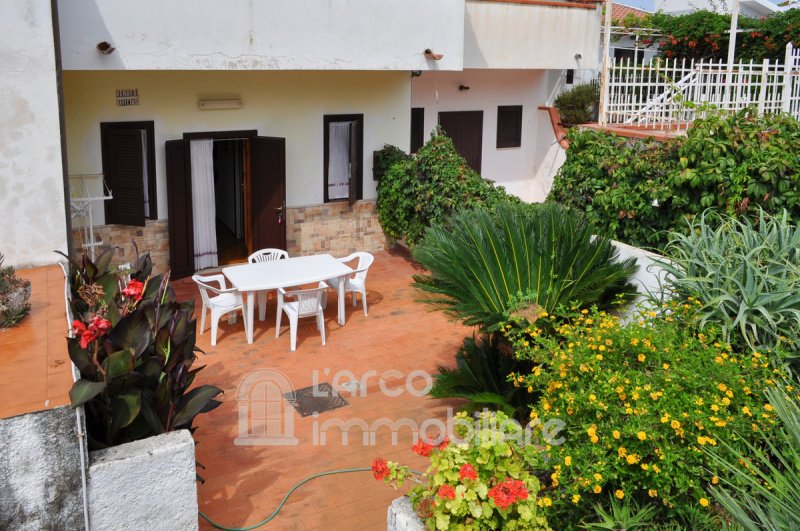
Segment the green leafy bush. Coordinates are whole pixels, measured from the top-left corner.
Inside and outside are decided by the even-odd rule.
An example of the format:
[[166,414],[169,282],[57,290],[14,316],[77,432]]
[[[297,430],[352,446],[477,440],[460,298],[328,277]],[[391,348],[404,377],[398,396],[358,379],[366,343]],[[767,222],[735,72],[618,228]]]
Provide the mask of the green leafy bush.
[[31,293],[31,284],[28,280],[18,277],[13,267],[3,265],[4,257],[0,252],[0,329],[13,327],[29,313],[31,307],[28,301]]
[[606,239],[592,236],[592,230],[582,217],[551,202],[545,205],[501,204],[493,211],[482,209],[465,210],[452,217],[448,227],[434,226],[428,230],[424,239],[415,249],[413,255],[430,273],[414,275],[415,285],[422,293],[422,301],[469,325],[476,325],[491,331],[501,322],[508,321],[512,314],[536,318],[541,312],[551,312],[557,307],[575,302],[581,305],[610,304],[619,294],[632,294],[635,290],[628,280],[637,268],[634,258],[618,262],[616,248]]
[[545,447],[546,458],[539,462],[550,478],[540,496],[552,497],[554,510],[547,517],[571,529],[585,516],[592,515],[591,502],[605,504],[609,494],[620,500],[633,499],[642,507],[650,505],[657,511],[656,519],[697,529],[715,513],[705,488],[720,481],[708,471],[710,463],[703,447],[730,448],[743,451],[765,431],[771,430],[777,419],[759,391],[779,377],[763,353],[739,354],[712,336],[696,332],[698,322],[695,306],[673,302],[660,314],[645,310],[624,326],[617,317],[594,309],[571,313],[566,320],[544,317],[553,321],[554,334],[539,334],[540,322],[525,328],[510,326],[508,334],[518,356],[537,365],[530,373],[511,376],[519,385],[540,396],[529,415],[542,422],[557,418],[564,422],[563,443]]
[[402,150],[394,146],[386,144],[382,149],[374,153],[373,164],[373,176],[375,180],[381,180],[389,169],[390,167],[399,162],[409,160],[412,158]]
[[719,484],[711,489],[712,494],[737,524],[749,531],[779,531],[791,529],[800,529],[800,496],[797,491],[800,484],[800,399],[793,385],[788,384],[781,388],[773,387],[766,391],[768,402],[774,408],[779,420],[777,427],[761,433],[759,440],[747,445],[747,449],[735,449],[725,455],[715,449],[707,451],[712,459],[710,466],[722,476],[731,476],[732,480],[723,479]]
[[[516,530],[546,531],[551,529],[537,507],[544,506],[543,500],[537,500],[539,483],[531,470],[539,455],[534,445],[525,444],[524,430],[502,413],[483,412],[474,424],[463,414],[459,415],[456,428],[459,444],[445,439],[437,445],[420,440],[412,447],[415,452],[430,459],[430,464],[419,484],[408,493],[414,507],[429,529]],[[371,464],[375,478],[400,487],[412,473],[408,467],[378,458]]]
[[752,108],[732,114],[711,111],[706,118],[696,120],[685,137],[659,143],[652,140],[630,140],[594,130],[570,130],[566,162],[559,171],[548,199],[586,213],[587,218],[597,231],[615,239],[637,246],[662,248],[667,244],[669,231],[686,232],[686,221],[712,207],[728,213],[756,213],[760,205],[769,215],[787,209],[793,220],[800,218],[800,122],[786,115],[759,116]]
[[694,219],[687,234],[676,234],[666,249],[667,260],[660,265],[669,273],[669,287],[681,298],[695,297],[701,301],[700,314],[702,323],[712,325],[720,330],[723,340],[736,343],[743,349],[770,349],[797,354],[800,334],[800,230],[790,221],[787,212],[770,219],[760,210],[756,224],[747,219],[708,213]]
[[405,239],[407,244],[413,247],[422,237],[429,226],[442,223],[459,208],[483,205],[491,208],[502,202],[518,202],[517,198],[508,195],[502,187],[495,187],[492,182],[484,179],[467,165],[466,161],[456,151],[451,139],[436,130],[429,141],[421,148],[413,160],[400,160],[391,166],[380,181],[378,188],[377,211],[379,220],[386,236],[395,240]]
[[502,411],[508,416],[521,420],[527,416],[531,397],[522,389],[507,380],[510,373],[527,372],[531,363],[518,360],[502,349],[498,339],[495,335],[480,335],[477,339],[473,337],[466,338],[462,347],[456,355],[456,366],[452,368],[440,366],[438,375],[434,376],[434,384],[429,394],[432,398],[463,398],[469,401],[464,411],[472,412],[485,408]]
[[151,276],[152,264],[147,254],[138,258],[127,283],[121,284],[120,273],[111,264],[112,250],[103,253],[94,263],[85,254],[80,263],[70,260],[69,276],[74,337],[67,340],[70,358],[82,375],[69,392],[72,406],[84,405],[90,448],[104,448],[179,429],[194,431],[192,424],[196,415],[212,410],[220,404],[214,398],[223,391],[207,384],[189,389],[201,367],[194,369],[196,325],[193,317],[194,301],[178,302],[166,275]]
[[599,81],[593,81],[588,83],[577,85],[559,95],[554,101],[554,106],[558,109],[562,122],[567,125],[572,125],[590,122],[596,122],[598,118],[600,93],[599,85]]

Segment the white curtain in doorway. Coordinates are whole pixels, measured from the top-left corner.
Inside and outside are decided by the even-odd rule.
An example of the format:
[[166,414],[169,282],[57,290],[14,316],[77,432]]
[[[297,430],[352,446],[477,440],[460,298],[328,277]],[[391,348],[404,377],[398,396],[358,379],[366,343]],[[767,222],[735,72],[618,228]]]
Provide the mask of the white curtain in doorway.
[[190,142],[192,183],[192,201],[194,236],[194,260],[195,270],[218,266],[218,257],[216,235],[216,223],[213,156],[213,140],[193,140]]
[[351,122],[333,122],[329,124],[329,142],[328,149],[329,153],[328,168],[328,199],[340,199],[349,197],[350,132]]

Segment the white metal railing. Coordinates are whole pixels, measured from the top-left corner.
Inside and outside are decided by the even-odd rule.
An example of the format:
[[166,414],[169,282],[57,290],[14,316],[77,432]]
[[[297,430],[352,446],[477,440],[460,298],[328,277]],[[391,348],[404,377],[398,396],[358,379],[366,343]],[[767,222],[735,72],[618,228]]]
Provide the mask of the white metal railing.
[[735,111],[753,106],[761,113],[771,114],[785,112],[800,119],[800,51],[788,43],[784,63],[772,62],[767,59],[760,63],[741,62],[730,65],[723,61],[656,60],[646,65],[630,59],[619,60],[609,59],[605,78],[606,82],[602,125],[630,125],[648,128],[674,130],[685,129],[702,111],[702,104],[709,104],[719,109]]

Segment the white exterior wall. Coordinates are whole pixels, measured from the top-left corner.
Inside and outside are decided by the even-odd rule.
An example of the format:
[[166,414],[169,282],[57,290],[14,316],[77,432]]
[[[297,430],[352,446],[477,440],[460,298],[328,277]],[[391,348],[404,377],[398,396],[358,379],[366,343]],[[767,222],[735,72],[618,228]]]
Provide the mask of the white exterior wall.
[[[519,69],[564,69],[599,68],[598,59],[599,55],[598,38],[601,26],[601,10],[597,8],[581,8],[526,4],[487,2],[469,0],[466,5],[467,14],[464,33],[464,68]],[[576,53],[582,57],[576,59]]]
[[0,231],[0,252],[6,256],[5,265],[25,266],[55,263],[58,257],[53,250],[66,251],[67,245],[55,55],[50,0],[7,0],[0,3],[0,212],[4,213]]
[[[464,36],[464,0],[168,0],[59,0],[64,70],[421,70],[459,70],[462,66]],[[102,55],[95,47],[101,41],[110,42],[117,50],[111,55]],[[438,62],[425,59],[423,52],[427,47],[445,56]]]
[[[372,178],[372,152],[388,142],[405,150],[409,148],[411,84],[408,72],[64,72],[64,83],[68,154],[70,175],[102,173],[102,165],[99,123],[107,121],[154,121],[155,135],[158,215],[162,220],[167,216],[165,153],[164,141],[182,138],[184,132],[258,129],[258,135],[286,138],[286,191],[288,207],[323,204],[323,114],[364,114],[363,198],[376,198],[376,183]],[[200,111],[197,106],[198,99],[240,97],[244,107],[239,110]],[[115,88],[139,88],[140,106],[115,107]],[[96,210],[95,221],[101,225],[104,221],[101,207]]]
[[[481,175],[503,186],[510,192],[527,201],[544,201],[551,183],[546,176],[551,169],[546,166],[556,164],[554,159],[557,155],[558,146],[554,144],[554,136],[548,115],[536,107],[545,103],[558,78],[560,71],[550,70],[467,70],[460,72],[424,73],[412,80],[412,107],[425,107],[424,127],[426,141],[430,136],[430,132],[438,124],[438,112],[483,110],[483,122]],[[497,107],[503,105],[523,105],[523,128],[520,148],[496,149],[497,117]],[[461,84],[471,87],[468,91],[458,91]]]
[[[730,13],[733,6],[733,0],[655,0],[653,12],[657,12],[662,11],[667,14],[676,15],[691,13],[695,11],[702,10],[710,11],[720,13]],[[768,15],[777,11],[785,10],[787,8],[778,6],[769,0],[740,0],[740,16],[747,16],[756,18]]]

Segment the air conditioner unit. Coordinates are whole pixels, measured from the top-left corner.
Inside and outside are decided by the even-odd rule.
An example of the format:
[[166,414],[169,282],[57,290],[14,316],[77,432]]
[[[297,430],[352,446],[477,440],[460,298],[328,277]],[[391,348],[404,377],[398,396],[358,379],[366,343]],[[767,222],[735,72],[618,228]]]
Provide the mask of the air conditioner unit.
[[207,100],[202,99],[198,101],[198,106],[200,110],[215,110],[238,109],[242,109],[243,103],[241,99],[229,99]]

